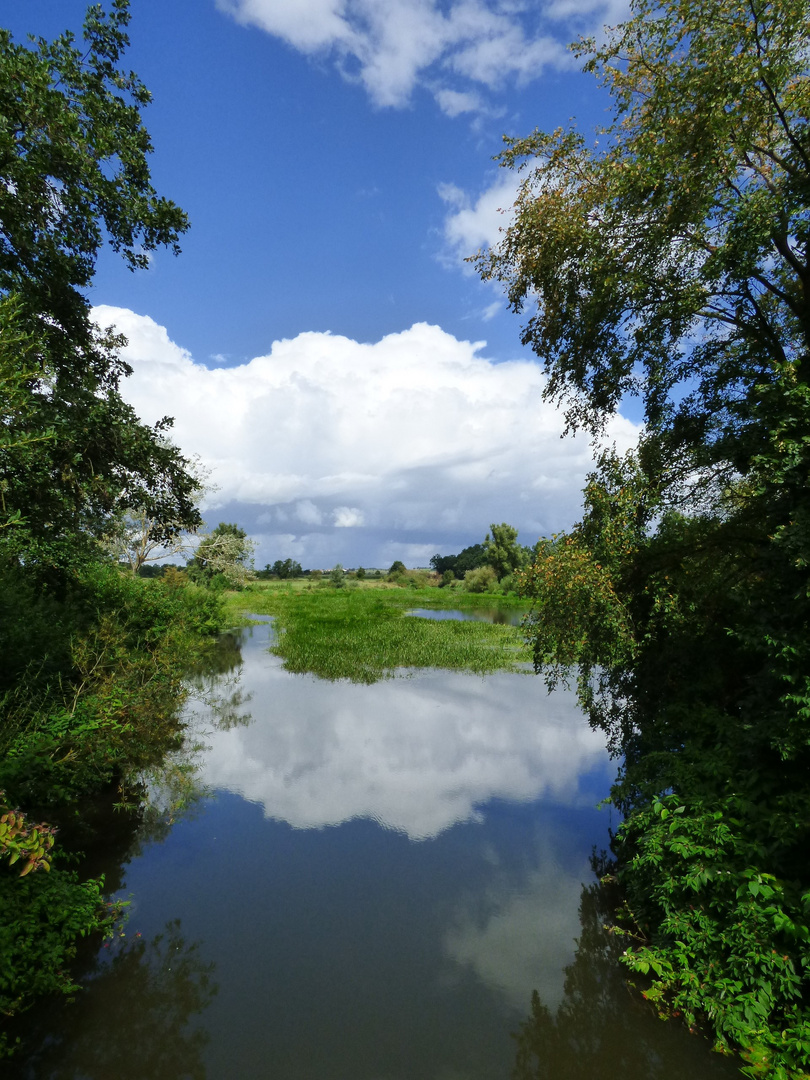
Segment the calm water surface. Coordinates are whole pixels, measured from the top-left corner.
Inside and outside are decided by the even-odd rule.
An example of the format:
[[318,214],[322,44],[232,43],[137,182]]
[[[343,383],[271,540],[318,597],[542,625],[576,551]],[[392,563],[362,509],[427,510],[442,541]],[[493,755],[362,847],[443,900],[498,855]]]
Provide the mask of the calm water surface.
[[[567,693],[546,694],[540,680],[528,675],[475,676],[423,670],[367,686],[288,674],[267,650],[272,628],[266,624],[236,634],[224,648],[219,675],[208,678],[189,718],[208,795],[183,819],[129,836],[109,880],[131,904],[127,937],[83,958],[89,982],[77,1002],[33,1017],[35,1055],[13,1068],[20,1077],[110,1080],[493,1080],[581,1077],[590,1080],[713,1080],[739,1074],[678,1028],[658,1022],[626,991],[601,924],[604,918],[589,861],[593,847],[604,848],[616,816],[595,807],[607,792],[615,768]],[[540,1000],[529,1020],[533,990]]]
[[437,621],[451,620],[468,621],[481,621],[518,626],[522,623],[524,612],[501,608],[469,610],[465,611],[452,609],[433,609],[420,608],[406,611],[406,615]]

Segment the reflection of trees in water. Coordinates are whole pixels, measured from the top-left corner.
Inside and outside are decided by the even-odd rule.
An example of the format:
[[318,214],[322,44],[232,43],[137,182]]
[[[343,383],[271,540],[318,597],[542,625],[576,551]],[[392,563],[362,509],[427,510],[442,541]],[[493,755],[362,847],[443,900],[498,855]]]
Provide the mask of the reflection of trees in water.
[[243,637],[240,631],[220,635],[215,645],[206,656],[206,663],[189,676],[188,681],[191,688],[191,697],[202,708],[196,715],[192,712],[191,728],[199,725],[195,721],[202,720],[203,725],[213,726],[217,730],[227,730],[236,726],[250,724],[252,717],[245,707],[252,697],[241,690],[242,664],[241,644]]
[[73,1004],[60,1005],[57,1012],[46,1009],[26,1035],[27,1044],[42,1048],[12,1067],[14,1080],[206,1080],[202,1054],[209,1037],[202,1026],[192,1022],[210,1003],[218,989],[211,976],[215,966],[200,959],[198,943],[187,944],[182,935],[179,920],[174,920],[150,942],[131,937],[110,946],[110,955],[104,949],[95,957],[82,981],[85,987]]
[[190,688],[190,702],[186,709],[185,729],[182,744],[175,750],[165,754],[160,763],[134,777],[132,791],[140,818],[137,852],[147,843],[162,840],[179,817],[188,815],[208,793],[199,781],[201,755],[206,751],[206,737],[212,729],[226,731],[238,726],[248,726],[252,721],[252,715],[246,708],[252,696],[241,689],[242,657],[240,649],[241,635],[237,632],[221,635],[212,649],[206,655],[206,663],[186,677]]
[[226,675],[241,668],[242,662],[241,646],[242,638],[241,632],[236,631],[220,634],[210,647],[201,653],[195,665],[186,675],[192,684],[196,685],[197,680],[204,682],[213,675]]
[[[563,999],[554,1015],[534,991],[530,1014],[515,1035],[517,1048],[512,1080],[649,1080],[716,1080],[740,1076],[738,1066],[709,1052],[707,1043],[674,1023],[662,1023],[647,1004],[627,987],[624,970],[618,960],[625,943],[604,929],[613,916],[616,898],[609,888],[598,883],[583,887],[580,904],[581,932],[574,961],[567,967]],[[594,860],[597,873],[605,873],[604,860]]]

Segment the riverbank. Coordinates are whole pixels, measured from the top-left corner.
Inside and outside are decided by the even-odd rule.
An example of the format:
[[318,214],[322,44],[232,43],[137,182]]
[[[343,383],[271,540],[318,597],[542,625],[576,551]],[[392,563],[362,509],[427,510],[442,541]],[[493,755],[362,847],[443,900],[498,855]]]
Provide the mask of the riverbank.
[[[188,691],[186,675],[201,659],[223,625],[221,600],[212,592],[187,584],[170,584],[133,578],[106,564],[92,564],[52,590],[29,580],[23,571],[6,570],[0,583],[0,649],[6,661],[0,680],[0,861],[0,1013],[7,1021],[44,996],[75,992],[71,965],[80,939],[110,931],[119,913],[104,902],[104,882],[82,866],[81,853],[94,836],[86,808],[101,798],[137,815],[141,803],[140,776],[183,742],[180,711]],[[0,1032],[0,1057],[14,1047]]]

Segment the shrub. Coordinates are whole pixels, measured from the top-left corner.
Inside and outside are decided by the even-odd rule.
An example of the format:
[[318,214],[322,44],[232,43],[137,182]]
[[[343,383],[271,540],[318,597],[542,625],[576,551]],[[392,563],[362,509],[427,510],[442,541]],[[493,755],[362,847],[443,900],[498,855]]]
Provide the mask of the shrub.
[[497,575],[494,569],[490,566],[483,566],[476,569],[467,571],[464,578],[464,589],[469,592],[476,593],[484,593],[494,591],[497,584]]

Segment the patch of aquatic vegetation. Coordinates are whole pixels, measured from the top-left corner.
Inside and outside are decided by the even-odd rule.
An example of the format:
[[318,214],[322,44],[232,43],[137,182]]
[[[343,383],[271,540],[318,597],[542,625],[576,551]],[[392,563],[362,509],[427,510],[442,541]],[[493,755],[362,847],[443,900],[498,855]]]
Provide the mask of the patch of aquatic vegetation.
[[[325,679],[348,679],[369,684],[405,668],[438,668],[470,671],[481,675],[498,671],[525,671],[531,657],[519,627],[481,622],[447,620],[436,621],[407,617],[405,613],[416,604],[427,607],[459,607],[459,594],[451,593],[444,605],[439,590],[294,588],[289,587],[247,590],[230,598],[229,607],[236,618],[251,613],[273,615],[278,638],[271,651],[284,659],[284,668],[295,673],[313,673]],[[464,603],[465,609],[492,607],[492,597],[475,598],[479,603]]]

